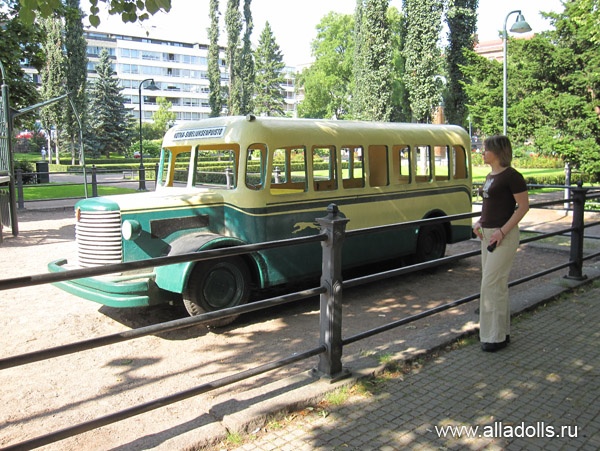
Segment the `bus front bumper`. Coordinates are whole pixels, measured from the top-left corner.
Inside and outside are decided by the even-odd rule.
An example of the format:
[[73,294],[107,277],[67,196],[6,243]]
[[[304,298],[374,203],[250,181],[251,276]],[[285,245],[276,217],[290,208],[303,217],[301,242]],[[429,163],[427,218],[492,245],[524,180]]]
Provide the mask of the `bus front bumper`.
[[[117,275],[83,278],[58,282],[52,284],[65,291],[79,297],[111,307],[124,308],[146,306],[159,303],[157,289],[154,283],[154,271],[149,273],[130,275]],[[53,273],[63,272],[73,268],[68,268],[68,262],[64,258],[48,263],[48,270]]]

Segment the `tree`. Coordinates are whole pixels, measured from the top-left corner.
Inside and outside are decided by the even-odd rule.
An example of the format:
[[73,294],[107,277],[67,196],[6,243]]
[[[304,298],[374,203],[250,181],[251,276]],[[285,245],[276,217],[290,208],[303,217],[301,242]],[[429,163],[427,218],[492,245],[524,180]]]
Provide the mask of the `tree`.
[[[147,19],[152,15],[160,11],[169,12],[171,7],[171,0],[109,0],[106,2],[110,5],[109,12],[111,15],[120,14],[123,22],[130,22],[143,21]],[[37,15],[39,15],[43,18],[48,18],[54,13],[62,8],[62,0],[20,0],[22,7],[20,13],[22,20],[26,23],[32,25]],[[92,26],[97,27],[100,23],[98,2],[106,0],[90,0],[90,14],[89,19]]]
[[453,124],[464,125],[466,116],[465,95],[462,82],[463,78],[460,66],[466,64],[467,58],[463,52],[474,48],[477,23],[477,16],[478,0],[448,0],[448,7],[446,15],[446,21],[448,25],[448,45],[446,49],[447,79],[447,96],[445,100],[445,114],[448,122]]
[[354,83],[352,91],[352,116],[356,119],[380,121],[389,121],[391,113],[391,101],[393,89],[392,78],[392,54],[390,29],[387,17],[389,0],[359,0],[356,11],[355,20],[356,39],[354,73]]
[[441,16],[443,8],[443,0],[403,0],[403,11],[405,20],[406,36],[404,47],[405,67],[404,80],[408,93],[413,118],[418,122],[427,122],[431,120],[433,107],[438,105],[441,97],[436,82],[437,77],[442,74],[442,60],[439,47],[437,46],[441,29]]
[[392,80],[393,88],[390,118],[391,122],[410,122],[411,118],[410,103],[406,86],[403,77],[405,70],[405,58],[403,54],[404,43],[406,38],[406,34],[405,19],[395,7],[388,8],[388,21],[390,25],[391,37],[391,45],[393,50],[392,69]]
[[317,35],[311,44],[312,54],[315,60],[311,66],[303,70],[298,79],[298,86],[304,88],[304,99],[298,106],[298,113],[299,117],[316,118],[329,118],[344,119],[349,112],[350,90],[354,51],[354,20],[352,16],[331,12],[322,18],[317,27]]
[[239,0],[228,0],[225,21],[227,33],[227,42],[226,57],[228,66],[229,78],[228,105],[228,115],[239,115],[240,107],[240,87],[238,79],[240,75],[240,67],[236,58],[238,55],[238,48],[240,44],[240,37],[242,26],[241,19],[241,15],[239,11]]
[[239,103],[239,114],[245,115],[253,112],[252,98],[254,90],[255,74],[255,69],[252,49],[251,44],[251,36],[253,29],[253,24],[251,10],[251,0],[244,0],[244,21],[245,27],[242,47],[237,58],[237,63],[239,67],[238,81],[239,85],[238,93],[240,98]]
[[[18,110],[35,104],[39,102],[39,95],[34,81],[26,75],[20,62],[25,61],[29,66],[34,67],[40,74],[45,63],[45,58],[42,45],[43,41],[43,30],[39,27],[32,27],[24,24],[19,15],[20,6],[17,0],[7,0],[4,8],[0,8],[0,43],[0,59],[4,67],[6,77],[4,81],[9,86],[11,106]],[[33,115],[22,115],[15,121],[15,127],[25,127],[33,130]]]
[[465,64],[460,67],[464,77],[462,83],[466,99],[466,104],[472,123],[476,125],[477,132],[485,136],[502,133],[502,82],[503,64],[495,60],[490,60],[477,54],[473,50],[465,51]]
[[88,144],[94,155],[102,154],[109,157],[111,152],[122,153],[129,147],[132,138],[131,127],[132,118],[129,112],[124,107],[125,100],[122,94],[117,80],[114,76],[108,51],[104,48],[100,53],[96,71],[98,78],[92,83],[89,95],[89,127]]
[[172,104],[170,101],[163,97],[157,97],[156,101],[158,105],[158,109],[153,115],[153,119],[155,128],[160,132],[160,137],[162,137],[167,130],[174,125],[176,119],[176,115],[172,110],[171,112]]
[[285,106],[284,94],[281,86],[284,81],[282,71],[285,66],[280,48],[276,42],[270,26],[269,22],[266,22],[264,30],[261,34],[255,54],[256,68],[255,93],[255,113],[268,116],[285,116],[284,108]]
[[219,36],[219,21],[218,0],[210,0],[209,12],[211,24],[208,32],[209,40],[208,59],[209,97],[209,102],[211,109],[210,117],[218,117],[221,113],[223,105],[223,98],[221,88],[221,80],[219,46],[218,42]]
[[79,117],[78,121],[72,108],[65,108],[65,121],[64,128],[71,146],[72,164],[75,164],[76,147],[80,134],[80,125],[84,129],[87,102],[86,95],[87,69],[87,43],[83,33],[83,13],[80,8],[79,0],[67,0],[65,12],[65,65],[66,89],[70,94],[70,99],[73,103]]
[[[63,42],[63,30],[61,18],[48,18],[42,20],[42,28],[46,37],[44,45],[44,50],[46,57],[46,63],[40,73],[42,82],[41,95],[43,100],[49,100],[60,96],[66,93],[64,85],[65,78],[64,69],[64,56],[62,52]],[[41,118],[44,129],[48,132],[49,146],[49,152],[52,153],[52,143],[50,142],[51,130],[54,129],[56,138],[54,144],[56,164],[59,164],[59,142],[60,134],[64,120],[64,111],[68,105],[65,100],[44,107],[41,111]]]

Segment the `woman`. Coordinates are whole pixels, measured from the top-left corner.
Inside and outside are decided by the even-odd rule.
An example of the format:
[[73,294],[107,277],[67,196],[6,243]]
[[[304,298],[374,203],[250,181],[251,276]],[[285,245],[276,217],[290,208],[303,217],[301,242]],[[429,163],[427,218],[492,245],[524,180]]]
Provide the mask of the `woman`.
[[474,233],[482,240],[482,276],[480,302],[480,340],[483,351],[493,352],[505,348],[510,341],[510,311],[508,287],[509,274],[519,242],[519,223],[529,209],[529,203],[526,183],[522,175],[511,166],[512,146],[507,136],[497,135],[485,138],[484,145],[483,162],[491,166],[491,172],[487,175],[485,183],[482,189],[483,205],[480,219],[473,225]]

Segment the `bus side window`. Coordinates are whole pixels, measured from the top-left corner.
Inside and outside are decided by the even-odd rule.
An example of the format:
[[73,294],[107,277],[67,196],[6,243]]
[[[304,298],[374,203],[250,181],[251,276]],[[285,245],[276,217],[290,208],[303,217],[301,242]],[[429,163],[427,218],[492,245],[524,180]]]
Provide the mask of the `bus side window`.
[[411,153],[409,145],[394,145],[392,152],[392,157],[393,175],[392,180],[394,184],[410,184],[412,179],[411,164]]
[[293,146],[289,147],[276,149],[273,154],[273,172],[271,176],[270,193],[278,195],[302,192],[306,191],[306,151],[304,147],[300,146]]
[[258,190],[264,187],[266,162],[267,149],[265,144],[253,144],[248,147],[247,156],[245,180],[246,187],[254,190]]
[[430,146],[415,146],[416,154],[416,176],[415,178],[416,182],[429,182],[432,180],[431,161],[431,154],[432,154]]
[[453,156],[452,161],[452,171],[454,179],[464,179],[468,178],[468,169],[466,153],[465,149],[461,146],[452,146],[452,153]]
[[373,145],[368,147],[368,163],[369,185],[370,187],[384,186],[388,186],[388,169],[387,146],[383,145]]
[[362,159],[363,149],[361,146],[357,146],[349,145],[350,146],[345,146],[341,149],[342,157],[342,166],[343,188],[362,188],[365,186],[364,179],[364,171]]
[[315,146],[312,150],[313,159],[312,159],[314,186],[315,191],[329,191],[337,189],[336,162],[336,154],[334,146],[321,147]]
[[[196,171],[194,175],[194,182],[195,186],[206,185],[230,189],[234,189],[237,185],[237,177],[239,149],[235,146],[229,145],[217,145],[213,146],[197,146],[197,155],[194,157],[196,162]],[[176,181],[178,171],[176,167]]]
[[446,181],[450,179],[450,169],[449,146],[437,146],[434,148],[435,162],[435,177],[436,181]]

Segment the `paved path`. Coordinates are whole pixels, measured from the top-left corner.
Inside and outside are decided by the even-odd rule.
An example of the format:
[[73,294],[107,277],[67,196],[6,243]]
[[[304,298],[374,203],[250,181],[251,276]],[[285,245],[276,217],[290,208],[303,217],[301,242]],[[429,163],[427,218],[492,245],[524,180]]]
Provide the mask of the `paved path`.
[[586,292],[579,290],[532,313],[527,313],[515,321],[509,347],[496,353],[483,353],[474,339],[454,350],[439,353],[406,374],[397,373],[376,386],[375,395],[353,395],[339,407],[324,403],[284,416],[244,437],[245,443],[237,447],[226,441],[214,449],[231,449],[254,450],[384,450],[483,449],[506,450],[600,450],[600,288],[588,288]]

